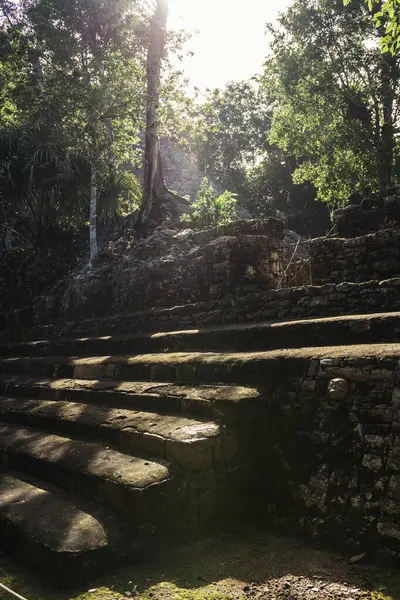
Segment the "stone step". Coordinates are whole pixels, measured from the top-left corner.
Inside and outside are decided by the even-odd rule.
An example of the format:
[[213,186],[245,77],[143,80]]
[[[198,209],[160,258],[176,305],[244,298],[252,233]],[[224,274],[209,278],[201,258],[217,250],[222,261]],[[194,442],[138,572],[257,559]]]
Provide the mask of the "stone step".
[[[277,361],[294,355],[295,350],[274,350],[276,351],[243,353],[233,352],[220,353],[214,352],[187,352],[116,356],[102,356],[73,358],[60,356],[54,357],[27,357],[5,358],[0,360],[0,376],[20,376],[41,377],[52,379],[90,380],[93,384],[105,381],[105,385],[114,380],[124,382],[170,382],[194,384],[203,383],[254,383],[268,383],[274,374]],[[297,357],[301,358],[307,349],[297,350]],[[248,376],[244,373],[247,368]],[[319,352],[317,347],[314,351]]]
[[151,381],[121,381],[109,379],[93,379],[89,380],[79,379],[55,379],[19,376],[0,376],[0,395],[30,399],[62,401],[109,407],[149,411],[153,412],[191,415],[211,419],[222,419],[228,423],[232,418],[235,422],[240,414],[250,414],[251,406],[258,406],[264,396],[264,389],[254,387],[230,385],[221,386],[215,385],[189,385]]
[[400,344],[369,344],[360,345],[317,347],[261,352],[235,352],[219,353],[213,352],[171,353],[128,356],[110,356],[77,358],[59,357],[17,358],[0,360],[0,373],[9,375],[25,373],[40,375],[46,372],[48,376],[58,377],[60,373],[66,373],[79,383],[80,379],[91,380],[93,385],[113,386],[112,380],[120,382],[154,382],[155,386],[164,382],[194,385],[203,384],[228,384],[262,386],[264,391],[273,389],[276,381],[281,379],[283,373],[291,372],[292,376],[302,376],[305,367],[313,359],[355,356],[387,355],[400,356]]
[[22,557],[26,562],[55,580],[58,585],[74,585],[98,574],[103,570],[126,559],[132,559],[137,547],[134,534],[126,522],[120,520],[118,516],[98,505],[82,501],[75,496],[66,493],[61,489],[36,479],[27,477],[15,472],[0,472],[0,543],[2,547]]
[[145,454],[160,459],[165,459],[182,467],[196,470],[211,469],[214,462],[220,464],[223,458],[228,459],[227,444],[232,449],[232,441],[220,436],[221,428],[216,422],[194,419],[173,415],[161,415],[148,412],[130,410],[62,401],[49,401],[15,398],[0,398],[0,417],[1,421],[59,433],[106,441],[119,451],[129,454]]
[[297,348],[305,346],[332,346],[340,344],[345,340],[350,344],[393,342],[400,341],[400,312],[393,312],[320,318],[281,322],[266,322],[209,327],[168,332],[127,334],[79,338],[59,338],[30,342],[5,343],[0,345],[0,356],[57,356],[112,355],[117,353],[144,354],[161,352],[194,351],[248,351],[290,348]]
[[370,281],[359,283],[345,282],[338,284],[326,284],[322,286],[312,286],[278,289],[218,298],[214,300],[132,313],[122,313],[115,316],[107,316],[71,322],[57,321],[51,324],[28,327],[24,324],[22,328],[5,331],[2,336],[3,341],[38,340],[51,339],[57,343],[60,337],[75,338],[124,334],[128,332],[163,332],[206,328],[212,326],[293,320],[337,316],[400,311],[400,297],[398,292],[400,285],[400,277],[381,281]]
[[[2,467],[24,472],[58,486],[72,493],[77,493],[115,509],[136,526],[144,528],[162,525],[168,512],[171,508],[171,477],[168,464],[161,461],[157,462],[141,458],[133,457],[97,443],[83,441],[63,436],[0,422],[0,454]],[[171,514],[169,518],[173,520],[175,515]]]

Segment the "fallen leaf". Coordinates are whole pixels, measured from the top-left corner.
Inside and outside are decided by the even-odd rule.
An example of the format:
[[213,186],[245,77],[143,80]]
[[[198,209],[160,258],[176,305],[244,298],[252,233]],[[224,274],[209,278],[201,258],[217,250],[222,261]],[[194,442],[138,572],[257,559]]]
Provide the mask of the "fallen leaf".
[[366,552],[355,556],[351,557],[349,561],[352,564],[358,563],[359,562],[365,557],[367,553]]

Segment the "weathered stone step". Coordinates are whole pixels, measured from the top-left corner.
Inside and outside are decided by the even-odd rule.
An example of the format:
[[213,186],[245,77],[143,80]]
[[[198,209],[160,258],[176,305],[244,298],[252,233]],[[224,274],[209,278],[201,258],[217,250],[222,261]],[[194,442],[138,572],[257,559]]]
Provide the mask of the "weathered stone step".
[[133,532],[126,522],[102,507],[82,500],[42,481],[24,476],[15,472],[1,472],[0,477],[0,543],[2,547],[22,557],[30,564],[55,580],[58,585],[73,585],[127,558],[131,558],[137,546]]
[[115,509],[137,526],[160,526],[166,515],[165,509],[171,506],[170,499],[171,478],[167,464],[130,456],[96,443],[82,441],[31,429],[0,423],[0,453],[2,466],[24,472],[54,484],[70,492],[81,494]]
[[224,350],[251,351],[324,345],[331,346],[341,344],[345,339],[348,344],[395,342],[400,341],[400,312],[393,312],[320,318],[281,322],[263,322],[252,324],[241,324],[166,332],[150,333],[125,334],[96,337],[74,338],[62,338],[29,342],[0,344],[0,356],[75,356],[130,353],[143,354],[170,351],[220,351]]
[[400,344],[372,344],[326,347],[313,347],[297,349],[242,353],[238,352],[217,353],[213,352],[197,353],[171,353],[129,356],[113,356],[78,358],[56,357],[25,358],[5,359],[0,362],[0,372],[14,374],[29,372],[39,374],[45,372],[56,375],[67,372],[78,379],[104,380],[106,385],[113,380],[131,382],[138,381],[171,382],[192,384],[224,384],[255,385],[272,390],[277,380],[290,369],[292,376],[301,375],[311,359],[339,357],[386,356],[400,357]]
[[[129,454],[142,453],[170,461],[182,467],[199,470],[212,468],[214,460],[219,464],[226,454],[224,446],[224,438],[221,439],[220,427],[216,422],[190,419],[180,416],[162,415],[124,409],[120,409],[61,401],[46,401],[16,398],[0,398],[0,417],[1,421],[78,436],[104,440],[120,451]],[[227,440],[231,449],[233,442]]]
[[123,334],[127,332],[164,332],[188,329],[201,329],[214,326],[255,323],[280,320],[284,321],[334,316],[352,315],[400,311],[400,297],[398,292],[400,285],[400,277],[381,281],[368,281],[360,283],[345,282],[338,284],[326,284],[322,286],[312,286],[278,289],[234,296],[225,296],[209,302],[201,302],[152,310],[146,312],[124,313],[113,316],[105,316],[73,322],[57,321],[51,324],[17,328],[2,334],[3,340],[40,340],[51,339],[57,342],[60,337],[77,338],[92,336],[105,336]]
[[238,412],[247,413],[252,405],[258,405],[263,397],[265,391],[261,388],[227,385],[223,386],[213,385],[198,385],[194,386],[164,382],[103,380],[65,379],[53,379],[18,376],[0,376],[0,394],[10,396],[32,399],[75,402],[100,406],[125,408],[164,413],[185,414],[217,419],[222,418],[228,422],[231,416],[236,422]]
[[[293,350],[281,350],[279,351],[241,353],[192,352],[148,354],[129,356],[104,356],[73,358],[67,357],[28,357],[6,358],[0,360],[0,375],[25,375],[39,377],[99,381],[111,381],[142,382],[146,381],[159,382],[174,382],[194,384],[199,383],[241,383],[245,380],[252,383],[251,374],[257,373],[256,384],[268,382],[274,371],[277,361],[281,358],[293,356]],[[300,358],[307,349],[297,350]],[[243,375],[246,367],[250,377]]]

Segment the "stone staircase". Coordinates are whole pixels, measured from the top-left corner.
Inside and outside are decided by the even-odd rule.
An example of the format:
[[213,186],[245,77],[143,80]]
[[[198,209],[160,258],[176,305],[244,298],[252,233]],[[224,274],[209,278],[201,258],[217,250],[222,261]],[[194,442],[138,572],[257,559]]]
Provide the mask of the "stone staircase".
[[[202,356],[189,353],[166,354],[161,342],[156,355],[141,354],[140,346],[146,341],[137,336],[127,336],[128,356],[113,356],[115,348],[126,348],[118,340],[94,338],[86,348],[79,348],[79,340],[68,339],[55,341],[2,344],[0,363],[0,517],[1,543],[60,582],[78,581],[125,559],[131,560],[137,551],[161,538],[193,535],[199,528],[238,513],[244,505],[236,483],[251,476],[246,471],[250,444],[245,434],[251,427],[252,404],[256,413],[260,395],[258,390],[250,386],[217,385],[215,376],[205,384],[195,377],[191,358],[196,362]],[[246,424],[239,425],[246,409]],[[98,356],[100,350],[108,356]]]
[[[312,452],[320,452],[325,433],[321,430],[318,404],[326,394],[327,380],[345,376],[354,395],[361,384],[366,398],[367,423],[374,408],[367,394],[390,394],[389,400],[380,400],[380,407],[396,396],[400,351],[400,313],[393,312],[281,322],[260,322],[179,331],[75,337],[52,336],[42,341],[3,342],[0,347],[0,506],[1,542],[38,568],[43,567],[60,582],[78,581],[125,559],[130,561],[150,540],[194,534],[201,527],[248,516],[267,522],[269,511],[274,520],[280,520],[284,505],[297,514],[291,491],[281,489],[285,478],[292,479],[297,459],[313,461]],[[385,448],[386,454],[397,451],[398,437],[392,437],[398,414],[385,413],[377,427],[391,427],[391,446]],[[307,422],[314,423],[309,432],[318,438],[303,452],[298,444]],[[274,462],[283,459],[292,464],[281,472]],[[281,435],[288,445],[282,450],[276,448]],[[294,414],[282,422],[281,410]],[[302,497],[302,503],[313,507],[313,501]],[[326,422],[321,429],[340,426]],[[370,422],[370,436],[378,435]],[[372,454],[364,449],[361,461]],[[271,490],[270,477],[279,490]],[[304,414],[298,420],[299,402]],[[387,482],[385,489],[383,503],[387,502]],[[85,325],[74,324],[78,331]]]
[[[220,297],[166,308],[91,318],[5,332],[0,342],[0,543],[62,584],[74,583],[155,549],[160,541],[195,535],[199,530],[245,520],[298,532],[339,545],[353,555],[362,552],[400,560],[400,311],[400,277],[390,279],[279,289],[257,284],[238,294],[221,293]],[[227,263],[236,274],[231,248],[237,243],[229,236],[229,260],[219,264],[219,290]],[[376,239],[369,235],[350,247],[365,252]],[[374,275],[381,260],[381,244],[374,255]],[[200,284],[215,282],[204,267]],[[258,251],[252,251],[255,266],[260,263]],[[265,244],[265,234],[250,248]],[[186,256],[181,252],[178,263],[183,268]],[[330,268],[326,260],[318,269]]]

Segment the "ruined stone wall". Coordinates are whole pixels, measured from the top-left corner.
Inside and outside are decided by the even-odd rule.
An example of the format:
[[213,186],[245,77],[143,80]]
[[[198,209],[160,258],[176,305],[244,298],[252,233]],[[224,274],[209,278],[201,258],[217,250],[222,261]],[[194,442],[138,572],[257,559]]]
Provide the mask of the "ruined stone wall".
[[265,520],[297,528],[315,537],[329,540],[353,552],[382,553],[400,559],[400,368],[397,356],[371,359],[361,355],[356,359],[347,359],[345,350],[342,358],[303,361],[276,368],[277,374],[264,421],[264,437],[267,470],[265,476]]
[[228,296],[214,300],[190,303],[168,308],[150,309],[137,312],[90,318],[81,321],[78,316],[74,319],[59,321],[52,319],[46,323],[44,317],[51,315],[51,307],[41,305],[47,301],[45,297],[39,298],[35,314],[45,316],[35,324],[27,320],[27,314],[18,312],[9,315],[6,328],[10,333],[3,332],[2,337],[6,339],[43,339],[49,335],[106,335],[124,333],[165,331],[216,325],[277,320],[304,319],[311,317],[369,313],[400,310],[400,277],[388,280],[359,283],[345,283],[272,290],[259,289],[254,285],[255,291],[235,297]]
[[14,324],[19,339],[42,339],[48,335],[58,335],[60,331],[65,335],[107,335],[123,333],[166,331],[204,327],[212,325],[227,325],[237,323],[298,319],[313,317],[369,313],[400,310],[400,277],[379,282],[328,284],[321,286],[313,286],[273,290],[263,290],[236,297],[224,297],[204,302],[198,302],[172,307],[110,316],[69,322],[55,322],[43,328],[39,326],[30,330],[24,327],[24,323],[16,320]]
[[385,195],[377,197],[366,199],[359,205],[350,205],[342,209],[335,211],[334,218],[334,222],[338,236],[348,238],[361,236],[381,230],[388,229],[400,229],[400,189],[395,189]]
[[50,322],[56,319],[71,320],[111,315],[193,302],[234,295],[259,288],[268,289],[277,287],[282,273],[282,255],[280,251],[284,235],[283,223],[275,219],[240,221],[202,231],[159,229],[149,238],[139,240],[126,236],[107,247],[93,272],[84,271],[72,277],[65,293],[41,298],[35,303],[34,322]]
[[358,282],[395,277],[400,274],[400,230],[383,230],[375,233],[350,239],[338,238],[318,238],[310,242],[311,270],[314,285],[321,285],[327,283]]

